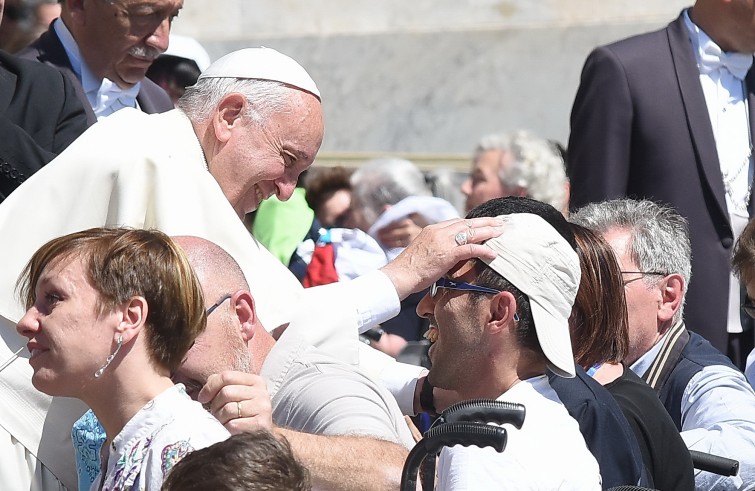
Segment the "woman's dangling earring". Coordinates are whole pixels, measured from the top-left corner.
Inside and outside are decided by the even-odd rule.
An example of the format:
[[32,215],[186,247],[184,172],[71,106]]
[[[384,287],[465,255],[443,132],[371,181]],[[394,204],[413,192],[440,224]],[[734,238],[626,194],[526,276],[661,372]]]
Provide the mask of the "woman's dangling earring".
[[100,378],[118,353],[122,346],[123,338],[121,334],[117,334],[116,341],[117,345],[114,351],[107,357],[106,361],[102,367],[97,370],[94,374],[95,378]]

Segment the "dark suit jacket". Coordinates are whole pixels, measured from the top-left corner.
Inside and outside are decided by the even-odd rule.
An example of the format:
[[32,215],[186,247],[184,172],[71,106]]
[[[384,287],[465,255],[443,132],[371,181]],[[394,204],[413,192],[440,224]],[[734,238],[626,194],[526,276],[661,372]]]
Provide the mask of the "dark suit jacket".
[[0,202],[30,176],[51,160],[81,134],[88,126],[83,106],[76,96],[73,86],[67,78],[51,68],[0,51]]
[[[692,47],[684,21],[682,15],[665,28],[594,49],[586,61],[571,116],[571,132],[568,151],[568,173],[571,180],[571,206],[573,210],[588,203],[622,197],[645,198],[669,204],[689,220],[692,249],[692,278],[689,286],[685,316],[688,326],[704,335],[720,350],[726,352],[729,260],[734,240],[725,202],[725,194],[714,137]],[[753,113],[755,106],[755,70],[751,70],[746,79],[751,128],[755,128]]]
[[[20,57],[37,61],[50,65],[66,75],[74,84],[78,96],[85,107],[90,124],[96,122],[96,118],[80,82],[73,70],[69,59],[61,42],[51,25],[50,28],[26,48],[17,53]],[[148,114],[165,112],[174,108],[172,101],[166,92],[151,80],[144,78],[141,83],[140,89],[137,97],[137,101],[141,110]]]

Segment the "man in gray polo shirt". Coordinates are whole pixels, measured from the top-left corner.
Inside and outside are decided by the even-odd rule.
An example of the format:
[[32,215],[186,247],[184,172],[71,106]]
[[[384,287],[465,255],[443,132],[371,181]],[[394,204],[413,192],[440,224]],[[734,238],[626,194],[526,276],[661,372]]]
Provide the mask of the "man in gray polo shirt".
[[398,488],[403,461],[414,441],[393,397],[356,368],[333,358],[283,333],[277,342],[264,328],[256,316],[254,302],[240,268],[224,250],[209,241],[194,237],[175,238],[186,252],[201,282],[209,312],[207,330],[196,342],[174,379],[185,384],[190,395],[208,406],[211,411],[233,434],[261,426],[286,437],[297,455],[311,471],[314,485],[332,489],[363,489],[367,485],[379,488]]

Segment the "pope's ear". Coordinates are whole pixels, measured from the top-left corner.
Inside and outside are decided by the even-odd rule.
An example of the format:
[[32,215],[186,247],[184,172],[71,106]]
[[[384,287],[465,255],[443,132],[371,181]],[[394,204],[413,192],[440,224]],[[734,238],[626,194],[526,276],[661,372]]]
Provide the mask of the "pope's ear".
[[216,137],[220,142],[225,143],[231,138],[232,130],[242,124],[247,102],[245,97],[241,94],[237,93],[231,93],[222,98],[218,105],[213,118],[213,124]]

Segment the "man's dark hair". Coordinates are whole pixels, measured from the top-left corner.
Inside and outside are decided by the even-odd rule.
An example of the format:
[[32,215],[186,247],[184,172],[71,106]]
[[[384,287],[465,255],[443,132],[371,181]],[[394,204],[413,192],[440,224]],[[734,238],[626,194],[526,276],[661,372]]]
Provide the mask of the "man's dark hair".
[[196,83],[201,72],[196,62],[190,59],[177,56],[163,54],[156,58],[146,73],[147,77],[158,84],[163,81],[181,88],[185,88]]
[[339,166],[333,167],[324,167],[311,170],[304,184],[306,189],[305,198],[310,208],[317,213],[320,211],[320,207],[335,193],[340,190],[351,190],[350,178],[353,172],[352,170]]
[[571,226],[562,213],[550,205],[530,198],[509,196],[509,197],[498,198],[492,199],[479,205],[467,213],[466,218],[491,217],[502,215],[525,213],[533,214],[539,216],[552,226],[569,244],[576,252],[577,246]]
[[266,430],[236,434],[224,441],[191,453],[173,467],[162,486],[161,491],[305,491],[312,489],[308,470],[295,458],[287,441],[278,439]]
[[[505,197],[492,199],[479,205],[467,213],[466,218],[492,217],[512,214],[527,213],[539,216],[552,226],[569,244],[573,249],[577,249],[576,241],[570,225],[561,212],[557,211],[553,206],[525,197]],[[476,269],[478,273],[475,283],[482,286],[510,292],[516,298],[518,319],[517,328],[517,337],[522,347],[544,356],[534,326],[529,300],[525,294],[497,272],[487,266],[483,261],[477,260]]]

